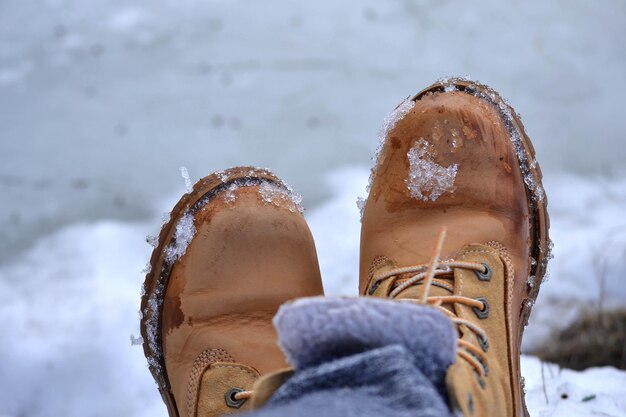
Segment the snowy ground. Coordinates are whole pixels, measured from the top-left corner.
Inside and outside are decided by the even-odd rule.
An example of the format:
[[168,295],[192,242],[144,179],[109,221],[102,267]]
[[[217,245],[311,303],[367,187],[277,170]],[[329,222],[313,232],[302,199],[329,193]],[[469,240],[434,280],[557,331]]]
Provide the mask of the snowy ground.
[[[147,368],[140,346],[131,346],[131,335],[138,335],[138,305],[142,271],[151,249],[143,240],[158,229],[162,212],[171,208],[175,198],[153,204],[160,208],[149,222],[102,221],[72,225],[38,240],[34,247],[0,268],[0,338],[4,341],[0,346],[0,416],[17,417],[165,416],[166,412]],[[600,298],[604,307],[623,305],[626,293],[621,277],[626,276],[626,222],[621,215],[626,204],[626,181],[589,180],[570,176],[548,178],[546,185],[552,216],[552,233],[555,243],[551,279],[544,284],[525,338],[527,348],[537,344],[553,330],[564,325],[580,311],[597,306]],[[358,258],[359,215],[355,203],[356,197],[363,193],[368,174],[367,167],[346,167],[332,172],[319,186],[326,185],[332,198],[306,213],[316,240],[326,289],[329,294],[356,294]],[[529,409],[532,417],[626,416],[626,373],[610,368],[591,369],[583,372],[561,370],[528,356],[523,359]],[[604,264],[603,297],[594,264]],[[185,191],[180,179],[180,193]]]

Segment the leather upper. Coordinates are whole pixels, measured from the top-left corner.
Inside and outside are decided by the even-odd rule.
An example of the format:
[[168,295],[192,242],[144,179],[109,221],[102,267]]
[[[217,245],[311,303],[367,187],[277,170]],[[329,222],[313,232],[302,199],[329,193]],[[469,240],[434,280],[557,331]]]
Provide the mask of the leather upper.
[[[164,299],[162,321],[163,347],[168,377],[181,417],[188,402],[198,400],[186,398],[195,361],[206,349],[223,351],[229,359],[220,361],[232,364],[215,368],[215,363],[203,371],[211,370],[205,378],[212,399],[223,405],[223,394],[217,387],[228,385],[225,379],[232,378],[249,390],[256,376],[288,366],[276,343],[276,335],[271,320],[280,305],[288,300],[300,297],[319,295],[323,292],[313,239],[302,215],[285,202],[277,201],[268,203],[259,192],[259,185],[241,186],[229,194],[217,194],[195,213],[195,235],[183,256],[173,265]],[[199,410],[217,409],[205,406]]]

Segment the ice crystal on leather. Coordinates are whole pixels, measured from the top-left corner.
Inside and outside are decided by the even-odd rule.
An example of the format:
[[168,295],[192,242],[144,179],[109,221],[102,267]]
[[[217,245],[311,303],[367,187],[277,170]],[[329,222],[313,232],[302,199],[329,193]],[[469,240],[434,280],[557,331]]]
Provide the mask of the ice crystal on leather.
[[140,336],[138,337],[132,334],[130,336],[131,347],[132,346],[142,345],[143,343],[143,338]]
[[192,214],[188,212],[180,218],[177,224],[173,242],[166,248],[165,261],[169,264],[171,264],[184,255],[196,231],[194,223],[194,218]]
[[184,167],[180,167],[181,175],[183,177],[185,184],[186,191],[187,193],[191,193],[192,189],[192,184],[187,168],[183,166]]
[[147,343],[150,353],[146,355],[149,366],[153,372],[159,373],[162,371],[161,362],[163,358],[163,354],[159,340],[159,324],[160,316],[159,311],[163,301],[162,298],[166,285],[162,279],[159,279],[158,283],[148,298],[146,307],[142,313],[145,318],[145,332],[148,340],[143,340],[144,345]]
[[415,102],[408,98],[407,98],[390,113],[384,118],[383,123],[378,133],[378,138],[379,142],[373,159],[374,163],[366,190],[369,193],[375,171],[379,162],[380,155],[390,132],[396,127],[397,123],[401,120],[412,110],[415,105]]
[[148,235],[146,237],[146,242],[151,246],[154,248],[156,248],[158,244],[158,236]]
[[358,197],[356,203],[358,210],[359,208],[360,215],[360,219],[362,220],[365,207],[365,206],[367,202],[367,198],[362,197]]
[[380,129],[378,136],[379,141],[379,145],[378,149],[376,153],[376,160],[383,146],[391,131],[396,127],[397,123],[405,117],[415,106],[415,102],[407,98],[390,113],[386,116]]
[[228,186],[224,192],[224,200],[228,203],[232,203],[236,200],[235,193],[238,188],[238,184],[233,183]]
[[401,120],[412,110],[416,103],[408,98],[407,98],[390,113],[384,118],[383,123],[378,133],[378,137],[379,143],[374,158],[374,169],[379,161],[379,157],[390,132],[396,127],[397,123]]
[[410,166],[408,177],[404,180],[412,197],[418,199],[426,201],[436,201],[444,192],[453,191],[455,178],[458,170],[458,165],[454,164],[448,167],[444,167],[434,162],[432,156],[428,151],[428,142],[423,139],[419,139],[414,145],[407,154]]
[[225,172],[224,170],[220,170],[215,173],[221,181],[225,183],[228,179],[229,177]]
[[259,188],[259,192],[264,203],[274,205],[278,207],[287,207],[291,212],[302,211],[301,203],[302,197],[292,189],[284,183],[278,184],[270,182],[263,182]]
[[437,80],[443,87],[444,92],[453,92],[458,90],[457,87],[454,82],[451,82],[452,79],[449,77],[445,77],[438,80]]

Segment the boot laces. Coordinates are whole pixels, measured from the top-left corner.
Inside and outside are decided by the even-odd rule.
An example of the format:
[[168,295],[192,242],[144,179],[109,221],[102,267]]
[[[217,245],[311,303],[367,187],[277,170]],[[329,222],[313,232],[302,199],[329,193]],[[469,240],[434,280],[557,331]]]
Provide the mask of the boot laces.
[[[476,299],[455,294],[454,287],[449,281],[454,280],[454,272],[456,268],[486,273],[486,266],[481,263],[450,260],[440,261],[440,255],[447,232],[446,228],[442,226],[434,252],[428,264],[397,268],[387,271],[375,277],[370,288],[376,288],[385,280],[392,280],[390,286],[392,290],[387,297],[394,300],[403,290],[416,285],[425,285],[420,299],[401,299],[407,301],[434,306],[442,312],[459,328],[464,326],[475,334],[479,340],[484,341],[484,346],[488,346],[488,337],[486,333],[481,327],[470,321],[459,317],[451,310],[444,307],[444,305],[461,304],[483,310],[487,308],[485,303]],[[482,349],[459,337],[457,341],[457,354],[469,363],[481,377],[487,375],[487,356]],[[452,295],[431,296],[430,291],[433,285],[446,290]]]
[[248,391],[243,391],[233,394],[233,399],[237,401],[246,400],[250,398],[253,394],[254,391],[250,390],[246,390]]

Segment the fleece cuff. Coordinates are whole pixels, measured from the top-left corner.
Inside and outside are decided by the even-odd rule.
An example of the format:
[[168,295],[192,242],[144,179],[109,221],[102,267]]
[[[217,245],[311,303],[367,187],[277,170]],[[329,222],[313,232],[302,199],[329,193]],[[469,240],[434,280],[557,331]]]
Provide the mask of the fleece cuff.
[[288,360],[296,370],[307,368],[340,358],[391,345],[402,345],[412,356],[415,364],[427,375],[446,369],[455,361],[457,333],[450,320],[434,307],[404,301],[386,300],[370,297],[348,298],[314,297],[301,299],[282,305],[274,319],[274,325],[278,332],[280,345]]

